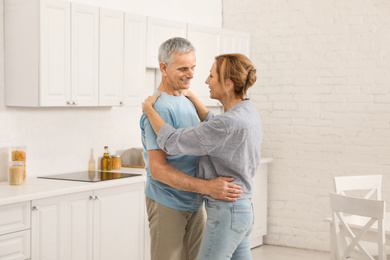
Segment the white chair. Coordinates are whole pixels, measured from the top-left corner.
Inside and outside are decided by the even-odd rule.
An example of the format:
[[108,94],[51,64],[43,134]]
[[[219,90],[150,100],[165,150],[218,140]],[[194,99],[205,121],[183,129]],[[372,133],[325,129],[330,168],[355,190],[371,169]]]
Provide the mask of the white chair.
[[[385,201],[360,198],[347,196],[330,192],[330,206],[332,215],[331,232],[331,255],[333,259],[341,260],[354,259],[376,259],[383,260],[387,259],[385,239],[385,234],[383,222],[385,214]],[[362,243],[365,238],[375,243],[373,253],[372,248],[368,249],[366,244]]]
[[335,192],[339,194],[362,197],[368,199],[372,198],[373,199],[381,200],[382,179],[382,175],[364,175],[360,176],[346,176],[334,177]]

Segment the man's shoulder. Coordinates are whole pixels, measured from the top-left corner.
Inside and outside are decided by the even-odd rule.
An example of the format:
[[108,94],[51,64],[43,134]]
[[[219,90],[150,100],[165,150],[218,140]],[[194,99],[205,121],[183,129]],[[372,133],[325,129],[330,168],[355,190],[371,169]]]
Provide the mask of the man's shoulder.
[[165,94],[166,95],[162,95],[159,97],[154,105],[154,108],[158,113],[159,111],[164,112],[175,112],[184,105],[185,107],[187,102],[186,101],[187,99],[183,96],[172,96]]

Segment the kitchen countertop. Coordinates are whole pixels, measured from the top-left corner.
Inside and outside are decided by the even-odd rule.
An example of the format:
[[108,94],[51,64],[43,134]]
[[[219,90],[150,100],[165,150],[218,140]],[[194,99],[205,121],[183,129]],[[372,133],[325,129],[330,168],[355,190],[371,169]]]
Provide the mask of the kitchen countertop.
[[98,189],[107,188],[111,187],[144,182],[146,181],[145,169],[139,168],[121,168],[120,172],[129,173],[143,174],[140,176],[97,182],[85,182],[75,181],[57,180],[34,178],[27,178],[23,185],[9,185],[8,181],[0,182],[0,206],[3,205],[50,197],[68,194],[78,192],[90,191]]
[[[133,177],[97,182],[84,182],[76,181],[56,180],[36,178],[27,178],[23,185],[9,185],[8,181],[0,182],[0,206],[3,205],[50,197],[63,195],[78,192],[90,191],[98,189],[137,183],[144,182],[146,181],[146,171],[142,168],[122,168],[119,170],[114,170],[126,173],[131,173],[142,174],[142,176]],[[261,164],[273,162],[273,158],[261,158]]]

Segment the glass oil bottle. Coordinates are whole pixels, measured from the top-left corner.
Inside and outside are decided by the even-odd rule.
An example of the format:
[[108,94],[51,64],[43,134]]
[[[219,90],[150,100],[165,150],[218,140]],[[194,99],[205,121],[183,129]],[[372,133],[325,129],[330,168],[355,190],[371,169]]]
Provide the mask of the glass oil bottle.
[[111,169],[111,159],[109,153],[108,146],[105,146],[104,149],[104,154],[102,158],[101,159],[101,170],[104,171],[110,171]]

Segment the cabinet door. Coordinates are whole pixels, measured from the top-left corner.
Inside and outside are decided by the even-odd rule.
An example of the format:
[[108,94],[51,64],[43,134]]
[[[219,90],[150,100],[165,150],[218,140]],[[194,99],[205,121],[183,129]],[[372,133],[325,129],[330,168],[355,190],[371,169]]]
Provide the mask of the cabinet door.
[[105,189],[95,191],[96,200],[94,206],[95,226],[96,234],[95,232],[94,252],[99,260],[109,260],[144,259],[144,223],[145,211],[144,182],[128,185]]
[[81,259],[92,260],[93,210],[93,202],[89,200],[91,192],[78,193],[33,201],[32,226],[31,230],[32,234],[32,259],[40,260],[41,259]]
[[72,4],[72,56],[71,60],[72,64],[72,82],[71,87],[72,105],[83,106],[98,106],[98,84],[99,48],[99,7],[88,6],[77,4]]
[[123,65],[124,19],[124,14],[123,12],[101,8],[100,11],[100,50],[99,89],[99,106],[106,106],[119,105],[122,97],[123,83]]
[[70,99],[70,13],[70,2],[60,1],[40,0],[40,56],[40,106],[65,106]]
[[175,37],[180,37],[187,38],[187,24],[183,23],[150,17],[148,17],[147,30],[147,39],[146,62],[146,66],[149,68],[159,68],[158,57],[158,52],[159,48],[162,43],[170,38]]
[[30,230],[23,230],[25,231],[15,232],[0,236],[0,260],[21,260],[30,258]]
[[267,197],[268,163],[261,163],[258,168],[256,173],[253,179],[254,187],[253,186],[254,193],[252,199],[254,209],[255,221],[252,232],[250,238],[250,247],[253,248],[259,246],[263,244],[263,237],[267,232]]
[[0,235],[28,229],[30,229],[30,202],[22,202],[13,204],[0,206],[1,217],[0,220]]
[[124,106],[141,106],[141,104],[144,99],[144,89],[146,69],[145,61],[146,43],[146,16],[141,16],[125,14],[125,23],[124,68],[124,79],[123,100]]
[[[250,58],[250,33],[229,30],[223,29],[222,32],[222,53],[241,53],[245,55],[249,58]],[[252,88],[248,88],[250,89],[247,92],[247,97],[249,97],[250,99]]]
[[188,27],[188,39],[192,42],[196,49],[196,65],[194,78],[191,81],[191,89],[206,106],[216,106],[220,103],[216,100],[210,99],[210,95],[208,86],[205,82],[210,72],[211,67],[214,62],[216,56],[220,54],[221,34],[220,29],[208,27],[189,24]]
[[245,55],[249,58],[250,58],[250,34],[248,33],[229,30],[223,29],[222,32],[222,53],[241,53]]

